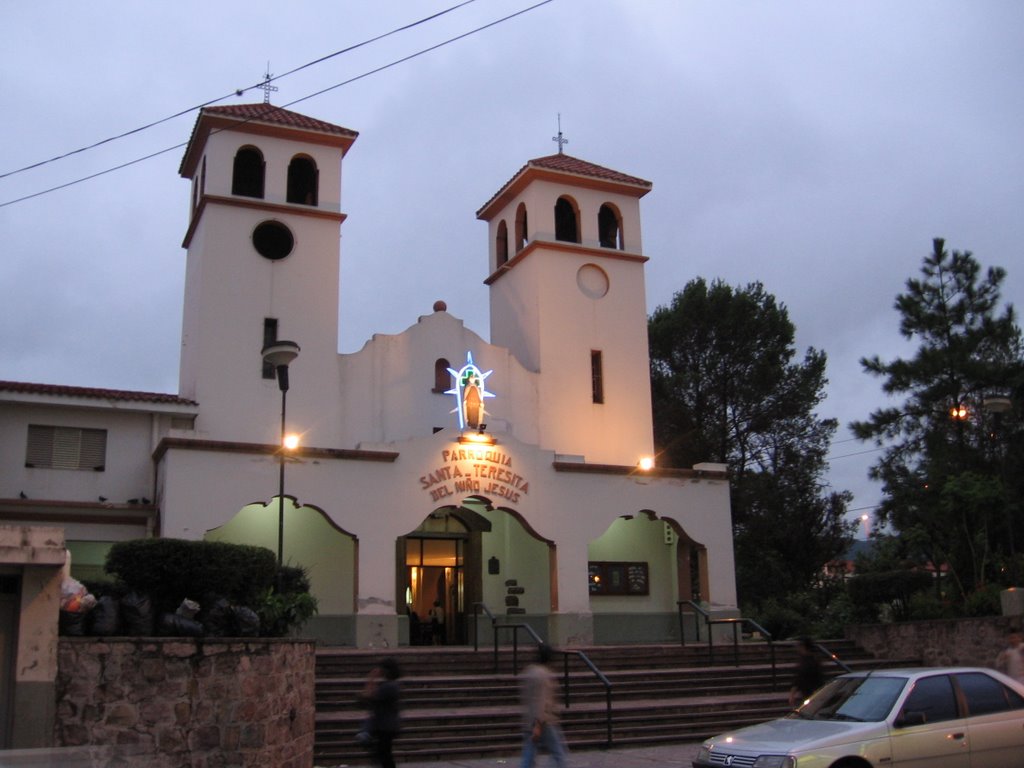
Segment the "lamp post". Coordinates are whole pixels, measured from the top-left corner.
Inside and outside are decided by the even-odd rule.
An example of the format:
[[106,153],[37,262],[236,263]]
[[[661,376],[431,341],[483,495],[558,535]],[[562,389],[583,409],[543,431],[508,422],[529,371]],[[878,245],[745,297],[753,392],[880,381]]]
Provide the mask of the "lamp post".
[[277,553],[279,566],[283,565],[284,512],[286,417],[286,398],[289,387],[289,365],[298,355],[300,348],[295,341],[279,340],[264,346],[262,350],[263,360],[274,368],[281,393],[281,424],[279,454],[279,500],[278,543]]

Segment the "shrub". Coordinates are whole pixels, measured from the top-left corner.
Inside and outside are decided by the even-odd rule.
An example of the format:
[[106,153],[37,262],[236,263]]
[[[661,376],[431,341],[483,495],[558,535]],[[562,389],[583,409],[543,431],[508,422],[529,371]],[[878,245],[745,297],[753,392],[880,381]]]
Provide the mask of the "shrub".
[[978,588],[975,592],[968,595],[965,601],[964,610],[965,615],[971,617],[998,616],[1002,613],[1000,594],[1002,588],[995,584],[989,584]]
[[263,594],[274,585],[277,568],[275,554],[266,548],[218,542],[197,541],[164,538],[160,539],[142,539],[116,543],[108,554],[104,570],[117,577],[128,588],[149,594],[156,612],[173,612],[185,597],[202,602],[210,593],[217,593],[235,604],[254,606]]
[[774,640],[779,640],[799,635],[804,633],[808,622],[796,601],[792,601],[793,595],[787,595],[780,599],[770,598],[761,604],[760,609],[748,608],[743,609],[744,616],[755,620],[769,632]]
[[932,620],[956,618],[958,613],[949,601],[942,599],[936,595],[933,589],[927,589],[915,593],[909,597],[906,619],[913,620]]
[[919,570],[902,569],[886,571],[874,571],[858,574],[849,581],[847,586],[849,595],[856,610],[864,611],[870,606],[886,605],[892,613],[892,618],[898,621],[909,619],[911,596],[928,589],[933,585],[933,577],[927,572]]
[[316,599],[310,594],[310,582],[306,569],[299,567],[282,566],[277,573],[276,587],[261,594],[254,606],[262,627],[261,633],[267,636],[278,637],[287,635],[291,630],[299,628],[319,610]]

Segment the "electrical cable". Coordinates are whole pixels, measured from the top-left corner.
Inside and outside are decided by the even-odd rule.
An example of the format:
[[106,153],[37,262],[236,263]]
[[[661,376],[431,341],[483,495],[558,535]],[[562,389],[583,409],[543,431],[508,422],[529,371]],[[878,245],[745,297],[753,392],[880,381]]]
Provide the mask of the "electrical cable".
[[[234,90],[230,93],[185,109],[163,118],[71,151],[0,174],[2,179],[64,159],[139,133],[200,109],[217,103],[284,78],[338,56],[361,48],[383,39],[433,20],[472,3],[478,0],[464,0],[464,1],[439,12],[326,55],[296,67],[278,76],[269,76],[258,83],[248,87]],[[90,176],[83,180],[96,177]],[[178,148],[174,147],[165,151]]]
[[[326,93],[383,71],[505,22],[555,1],[553,0],[542,0],[540,2],[494,21],[453,37],[434,45],[371,70],[288,103],[278,108],[282,109]],[[122,169],[187,146],[187,142],[180,143],[104,170],[34,193],[0,203],[0,208],[2,208],[42,196]]]

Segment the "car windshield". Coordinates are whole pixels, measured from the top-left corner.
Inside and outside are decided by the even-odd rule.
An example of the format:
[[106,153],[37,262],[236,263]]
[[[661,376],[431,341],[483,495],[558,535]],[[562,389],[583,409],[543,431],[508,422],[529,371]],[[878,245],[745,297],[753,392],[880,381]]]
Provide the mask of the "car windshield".
[[907,682],[907,678],[888,676],[869,676],[865,677],[841,677],[832,681],[815,693],[794,715],[803,719],[861,721],[880,721],[886,718]]

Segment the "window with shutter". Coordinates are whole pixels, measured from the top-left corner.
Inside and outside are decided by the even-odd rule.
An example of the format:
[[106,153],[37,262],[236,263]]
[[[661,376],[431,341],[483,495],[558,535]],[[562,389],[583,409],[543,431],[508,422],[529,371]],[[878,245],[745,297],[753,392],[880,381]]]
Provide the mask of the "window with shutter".
[[40,425],[29,425],[25,463],[25,467],[103,471],[105,467],[105,459],[107,430],[97,429]]

